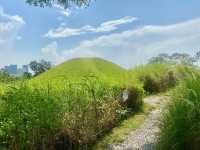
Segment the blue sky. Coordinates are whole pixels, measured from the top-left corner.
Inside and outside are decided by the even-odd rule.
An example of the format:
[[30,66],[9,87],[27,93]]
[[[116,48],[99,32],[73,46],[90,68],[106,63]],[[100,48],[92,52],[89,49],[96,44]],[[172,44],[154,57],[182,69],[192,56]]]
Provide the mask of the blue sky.
[[200,49],[200,13],[199,8],[200,4],[200,0],[125,0],[97,0],[91,3],[90,7],[84,8],[73,8],[66,10],[55,4],[52,8],[40,8],[27,5],[23,0],[14,1],[10,0],[0,0],[0,67],[10,64],[26,64],[33,60],[46,59],[51,61],[56,64],[62,63],[64,61],[76,57],[101,57],[109,60],[126,67],[131,67],[138,64],[145,63],[151,57],[164,52],[170,53],[177,52],[185,52],[193,54]]

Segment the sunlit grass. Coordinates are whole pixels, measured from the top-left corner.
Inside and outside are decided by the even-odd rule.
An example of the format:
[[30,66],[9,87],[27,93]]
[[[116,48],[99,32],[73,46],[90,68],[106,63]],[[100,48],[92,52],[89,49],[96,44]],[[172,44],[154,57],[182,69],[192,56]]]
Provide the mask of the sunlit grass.
[[37,82],[38,81],[45,84],[46,83],[50,81],[54,83],[58,82],[59,83],[64,81],[65,80],[76,81],[80,80],[80,77],[87,76],[89,75],[87,74],[94,74],[94,75],[99,77],[100,79],[110,83],[119,84],[117,83],[122,83],[122,84],[127,81],[128,77],[128,75],[127,70],[111,62],[98,58],[76,58],[78,59],[73,59],[66,62],[60,65],[55,67],[48,71],[42,74],[33,80]]
[[[0,86],[0,100],[1,104],[0,127],[0,146],[13,150],[32,149],[37,145],[42,146],[48,149],[54,145],[60,137],[67,138],[67,142],[72,143],[69,145],[84,148],[93,145],[97,140],[101,139],[96,148],[104,148],[110,143],[118,143],[124,140],[129,133],[137,128],[143,123],[147,113],[153,108],[144,104],[143,111],[138,112],[135,110],[142,107],[142,99],[144,95],[144,88],[143,76],[153,76],[153,81],[160,86],[162,82],[168,83],[168,73],[173,67],[168,65],[164,66],[163,64],[142,66],[133,71],[128,71],[110,62],[95,58],[85,58],[83,59],[75,59],[60,65],[28,81],[19,81]],[[129,102],[123,102],[122,94],[125,89],[129,94]],[[171,88],[167,84],[166,88]],[[108,131],[115,127],[111,132]],[[123,120],[128,116],[127,120]]]
[[200,135],[200,81],[200,76],[198,72],[194,71],[189,71],[187,79],[183,80],[181,84],[171,93],[171,102],[170,102],[166,112],[163,117],[163,122],[161,126],[161,133],[159,142],[158,147],[158,149],[163,150],[199,150],[200,144],[200,139],[199,141]]

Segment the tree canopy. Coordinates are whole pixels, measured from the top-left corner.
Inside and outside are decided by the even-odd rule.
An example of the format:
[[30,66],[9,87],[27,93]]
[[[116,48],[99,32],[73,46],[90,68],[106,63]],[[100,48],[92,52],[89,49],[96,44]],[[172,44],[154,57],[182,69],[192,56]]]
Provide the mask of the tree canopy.
[[152,57],[149,61],[150,64],[159,63],[174,63],[179,64],[192,65],[199,61],[200,59],[200,51],[198,52],[193,56],[190,55],[186,53],[174,53],[170,55],[169,55],[165,53],[159,54],[158,56],[154,57]]
[[31,5],[43,7],[50,6],[50,7],[54,5],[52,4],[57,4],[65,8],[67,8],[71,5],[84,6],[88,6],[91,1],[92,0],[26,0],[27,3]]
[[51,69],[52,65],[51,66],[51,62],[43,60],[38,61],[40,62],[35,61],[31,61],[29,65],[32,71],[34,71],[34,76],[36,76],[50,69]]

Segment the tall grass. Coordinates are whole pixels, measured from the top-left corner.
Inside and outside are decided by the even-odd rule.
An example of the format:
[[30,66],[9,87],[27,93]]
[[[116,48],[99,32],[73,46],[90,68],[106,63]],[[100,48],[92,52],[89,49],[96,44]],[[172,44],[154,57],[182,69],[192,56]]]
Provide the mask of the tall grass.
[[24,149],[32,149],[33,145],[36,149],[41,146],[47,149],[47,145],[49,145],[50,139],[53,134],[54,130],[53,129],[60,127],[62,123],[60,119],[61,114],[62,110],[62,103],[58,102],[59,100],[55,93],[53,91],[49,92],[50,89],[46,90],[42,89],[32,89],[25,84],[23,84],[18,87],[10,87],[5,94],[0,98],[3,103],[2,108],[0,116],[0,140],[1,146],[6,148],[15,150]]
[[143,66],[139,66],[132,70],[130,70],[130,74],[131,74],[133,78],[138,79],[139,81],[142,85],[147,94],[153,94],[166,91],[166,90],[175,86],[177,82],[177,78],[178,79],[176,70],[177,66],[168,64],[150,64]]
[[[174,68],[177,68],[168,65],[161,64],[157,65],[148,65],[143,67],[139,67],[132,71],[123,73],[115,79],[113,78],[105,78],[102,74],[99,79],[99,73],[86,75],[80,79],[80,77],[75,80],[73,78],[69,79],[64,77],[65,73],[60,79],[56,74],[60,71],[50,75],[56,76],[49,83],[43,78],[38,78],[28,81],[21,82],[19,81],[14,84],[8,84],[5,86],[0,87],[0,149],[11,150],[41,150],[80,149],[88,149],[97,140],[112,128],[121,120],[125,118],[128,112],[138,110],[143,105],[142,101],[144,90],[148,93],[160,92],[175,85],[179,77]],[[48,77],[47,73],[44,77]],[[62,66],[60,70],[64,69]],[[154,90],[156,86],[158,89]]]
[[[36,86],[27,82],[11,86],[0,96],[0,100],[2,103],[0,111],[0,148],[15,150],[48,150],[71,149],[87,149],[89,145],[93,144],[97,139],[114,126],[118,121],[122,119],[127,105],[121,105],[122,94],[123,88],[118,86],[110,85],[105,82],[101,81],[94,77],[84,77],[81,83],[67,82],[60,86],[48,84],[44,86],[40,85]],[[142,92],[138,90],[139,94],[135,97],[131,97],[135,101],[135,105],[139,105],[142,98]],[[130,105],[134,108],[137,106]]]
[[4,72],[0,71],[0,83],[7,83],[14,82],[18,79],[17,78],[8,74]]
[[187,79],[186,79],[175,89],[171,95],[171,101],[167,108],[167,110],[164,115],[163,118],[163,122],[161,126],[161,131],[160,140],[158,145],[158,149],[165,150],[199,150],[200,146],[200,74],[197,72],[190,71],[188,72],[190,73],[186,72],[184,73],[187,74]]

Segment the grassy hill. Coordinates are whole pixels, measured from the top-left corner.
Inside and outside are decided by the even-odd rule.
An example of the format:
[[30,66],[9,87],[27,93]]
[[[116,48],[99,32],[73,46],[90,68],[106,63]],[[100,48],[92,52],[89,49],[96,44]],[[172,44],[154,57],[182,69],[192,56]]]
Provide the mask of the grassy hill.
[[[56,66],[50,70],[30,80],[17,84],[13,87],[8,89],[1,97],[0,93],[0,113],[1,111],[0,119],[3,129],[1,127],[2,134],[0,134],[0,143],[6,143],[3,145],[0,144],[0,149],[6,149],[8,144],[9,149],[21,150],[22,149],[35,149],[35,147],[39,145],[44,149],[51,149],[56,146],[58,142],[62,144],[62,137],[67,138],[66,142],[71,144],[65,144],[75,147],[74,149],[85,149],[92,145],[96,140],[110,130],[130,112],[125,110],[126,106],[136,111],[142,106],[143,89],[138,87],[134,84],[130,91],[133,93],[131,98],[132,104],[123,104],[120,102],[122,98],[122,93],[124,86],[120,82],[124,84],[130,81],[126,79],[129,77],[128,71],[117,65],[105,60],[97,58],[80,58],[70,60],[60,65]],[[87,80],[82,80],[83,76],[89,77],[91,73],[98,77],[99,81],[94,78]],[[13,141],[17,143],[19,147],[15,148],[12,144]],[[70,146],[63,149],[72,149]],[[43,143],[41,142],[45,140],[48,142]],[[52,142],[51,137],[55,137]],[[9,125],[8,121],[12,122]]]
[[77,59],[72,59],[64,63],[57,66],[33,79],[33,81],[48,82],[57,82],[67,80],[73,81],[77,81],[84,77],[85,76],[91,75],[91,74],[96,76],[102,80],[103,79],[110,82],[123,82],[124,80],[127,76],[127,70],[109,61],[98,58],[75,58]]
[[[158,64],[139,66],[131,70],[127,70],[111,62],[97,58],[81,58],[70,60],[60,65],[56,66],[50,70],[30,80],[18,82],[5,89],[6,86],[0,84],[0,121],[2,125],[0,137],[0,143],[6,144],[0,145],[0,149],[13,149],[17,150],[26,149],[34,149],[39,146],[45,149],[50,149],[63,141],[63,137],[67,139],[66,143],[73,143],[71,146],[82,149],[86,149],[99,139],[99,137],[103,137],[109,131],[130,115],[131,111],[135,112],[143,107],[142,99],[145,91],[146,94],[153,94],[163,92],[176,86],[186,76],[191,77],[193,73],[193,69],[189,67],[165,64]],[[88,77],[91,73],[100,78],[99,80],[82,80],[84,76]],[[129,95],[126,102],[122,102],[123,88],[126,88]],[[120,135],[126,134],[127,129],[121,131]],[[17,143],[17,147],[11,143]],[[73,148],[64,148],[68,150]],[[130,87],[123,87],[128,85]],[[81,80],[83,81],[76,83]],[[192,73],[187,73],[188,71]]]

